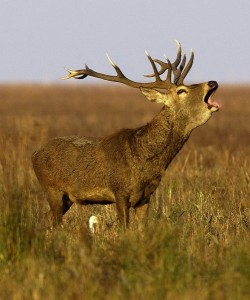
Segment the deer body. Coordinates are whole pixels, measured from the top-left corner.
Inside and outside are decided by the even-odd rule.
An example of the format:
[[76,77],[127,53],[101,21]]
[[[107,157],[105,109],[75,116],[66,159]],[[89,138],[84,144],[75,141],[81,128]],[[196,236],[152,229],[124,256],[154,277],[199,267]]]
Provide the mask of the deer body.
[[[170,162],[183,146],[188,137],[175,132],[174,124],[170,124],[169,115],[164,108],[160,113],[151,123],[136,129],[124,129],[104,138],[64,137],[58,137],[51,140],[44,148],[33,154],[33,162],[38,179],[43,185],[52,189],[56,189],[62,193],[61,198],[65,195],[73,202],[84,204],[98,203],[102,204],[115,203],[121,201],[123,206],[131,207],[136,207],[142,203],[147,202],[149,197],[159,185],[161,178]],[[159,130],[161,134],[159,137]]]
[[[124,129],[103,138],[72,137],[58,137],[51,140],[40,150],[35,152],[32,157],[34,169],[39,181],[46,191],[48,199],[54,218],[55,223],[61,223],[63,215],[73,203],[86,204],[116,204],[118,215],[126,228],[129,221],[129,208],[133,207],[139,217],[144,217],[151,196],[158,186],[167,167],[186,142],[193,129],[205,123],[210,117],[213,111],[219,110],[219,104],[210,100],[210,95],[218,86],[216,82],[211,82],[188,86],[172,84],[166,93],[142,86],[141,90],[148,100],[158,102],[165,105],[151,122],[139,128],[133,129]],[[81,70],[73,76],[79,76],[79,72],[93,71],[86,67],[86,70]],[[118,74],[117,67],[113,64]]]

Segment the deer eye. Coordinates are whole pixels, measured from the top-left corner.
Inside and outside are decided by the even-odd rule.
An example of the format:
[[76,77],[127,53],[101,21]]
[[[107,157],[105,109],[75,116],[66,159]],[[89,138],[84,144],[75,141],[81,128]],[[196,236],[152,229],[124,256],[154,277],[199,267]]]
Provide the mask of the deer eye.
[[187,93],[187,91],[183,89],[181,89],[177,91],[178,96],[179,95],[183,93]]

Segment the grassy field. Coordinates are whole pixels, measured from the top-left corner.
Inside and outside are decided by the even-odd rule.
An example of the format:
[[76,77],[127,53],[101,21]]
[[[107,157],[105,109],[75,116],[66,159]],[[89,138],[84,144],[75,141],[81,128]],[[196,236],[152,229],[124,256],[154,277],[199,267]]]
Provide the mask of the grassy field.
[[[149,121],[160,109],[159,105],[150,103],[136,90],[111,85],[106,87],[66,84],[62,86],[30,85],[0,85],[0,267],[0,299],[145,299],[249,299],[250,291],[250,180],[250,86],[222,86],[214,97],[223,104],[221,111],[213,115],[208,123],[195,131],[181,152],[172,163],[151,201],[149,227],[140,233],[132,219],[131,229],[123,233],[116,221],[116,215],[114,206],[73,206],[65,216],[63,228],[51,229],[51,217],[48,205],[33,172],[30,155],[51,137],[62,135],[104,135],[123,127],[136,127]],[[93,237],[88,231],[86,222],[92,213],[101,219],[100,232]]]

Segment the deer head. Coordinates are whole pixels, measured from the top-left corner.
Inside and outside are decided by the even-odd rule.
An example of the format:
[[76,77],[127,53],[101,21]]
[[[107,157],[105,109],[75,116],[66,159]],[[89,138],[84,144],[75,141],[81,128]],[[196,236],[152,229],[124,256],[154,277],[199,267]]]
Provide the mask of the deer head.
[[[185,131],[189,132],[198,126],[202,125],[210,118],[212,113],[220,109],[220,104],[217,102],[212,100],[211,96],[218,87],[217,81],[212,81],[186,86],[183,82],[186,76],[192,67],[194,58],[194,53],[191,49],[191,56],[186,66],[186,55],[182,55],[181,44],[176,40],[178,48],[177,55],[175,60],[172,64],[166,56],[165,59],[167,61],[162,61],[158,59],[154,59],[146,52],[148,58],[153,69],[153,74],[145,75],[143,76],[150,78],[155,78],[154,82],[144,82],[144,83],[132,81],[126,77],[118,66],[107,56],[109,61],[115,70],[117,74],[116,76],[108,75],[96,72],[85,65],[85,69],[77,70],[72,70],[65,68],[69,74],[61,79],[75,78],[76,79],[83,79],[90,76],[109,81],[119,82],[134,88],[139,88],[148,100],[165,105],[174,115],[190,122],[186,122],[187,126]],[[164,80],[160,77],[167,72]],[[159,71],[157,65],[161,66]]]

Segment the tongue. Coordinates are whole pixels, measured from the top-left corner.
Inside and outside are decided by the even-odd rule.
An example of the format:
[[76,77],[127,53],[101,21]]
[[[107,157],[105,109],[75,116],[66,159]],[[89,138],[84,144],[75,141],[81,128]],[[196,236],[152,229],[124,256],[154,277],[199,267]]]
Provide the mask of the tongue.
[[211,97],[209,97],[208,102],[209,105],[217,108],[221,108],[221,104],[217,102],[212,100]]

